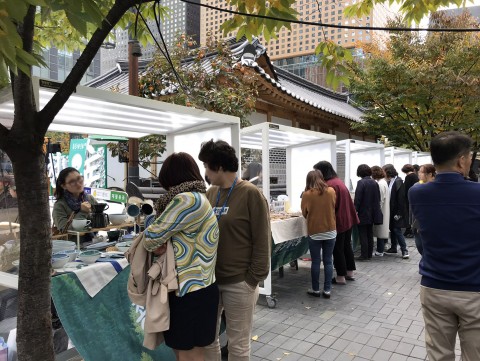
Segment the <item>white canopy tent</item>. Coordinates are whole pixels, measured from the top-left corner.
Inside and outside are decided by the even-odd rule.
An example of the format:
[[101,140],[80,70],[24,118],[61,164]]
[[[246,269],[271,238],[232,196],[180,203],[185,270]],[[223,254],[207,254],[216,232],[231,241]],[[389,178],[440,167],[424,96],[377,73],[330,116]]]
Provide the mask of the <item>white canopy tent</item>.
[[321,160],[326,160],[330,162],[335,166],[336,162],[335,152],[336,144],[336,136],[333,135],[265,122],[241,129],[241,149],[245,148],[262,150],[262,160],[263,192],[268,201],[270,198],[270,167],[269,150],[275,148],[285,148],[287,168],[286,172],[287,194],[289,197],[292,210],[296,211],[300,210],[300,196],[305,187],[305,181],[307,173],[313,169],[313,165]]
[[[172,135],[169,140],[173,140],[175,135],[203,132],[208,135],[218,129],[230,129],[224,135],[231,134],[232,139],[227,137],[226,141],[232,141],[238,145],[239,129],[239,119],[235,117],[159,101],[138,97],[82,86],[77,86],[76,90],[55,118],[49,129],[53,131],[139,138],[151,134]],[[32,81],[38,110],[42,109],[55,93],[58,83],[33,77]],[[5,88],[0,94],[0,122],[9,129],[12,125],[14,109],[12,93],[10,88]],[[177,150],[167,145],[168,152]],[[188,148],[193,151],[192,145]]]
[[417,164],[420,166],[426,164],[431,164],[432,162],[431,154],[428,152],[422,152],[416,151],[414,152],[413,153],[413,161],[412,159],[413,164]]
[[[212,138],[220,138],[230,143],[239,154],[240,124],[239,118],[198,109],[112,92],[82,86],[78,86],[65,105],[55,118],[48,130],[75,133],[116,136],[132,138],[138,138],[151,134],[166,135],[167,145],[167,155],[175,152],[184,151],[190,153],[198,162],[200,169],[204,169],[197,158],[201,143]],[[12,127],[14,110],[13,99],[10,88],[5,88],[0,93],[0,123],[8,128]],[[55,83],[33,78],[34,95],[39,110],[43,108],[56,91]],[[0,272],[0,285],[16,288],[15,277],[4,272]]]
[[[370,166],[376,165],[381,166],[385,163],[385,158],[384,145],[376,143],[362,141],[351,139],[336,141],[337,163],[337,173],[344,174],[344,183],[351,192],[355,191],[358,180],[359,180],[356,174],[357,169],[360,164],[366,164]],[[344,155],[345,157],[344,169],[339,169],[342,167],[338,159],[340,155]]]
[[412,164],[412,155],[413,151],[408,149],[393,147],[386,147],[385,150],[385,164],[393,164],[398,174],[400,175],[402,167],[406,164]]

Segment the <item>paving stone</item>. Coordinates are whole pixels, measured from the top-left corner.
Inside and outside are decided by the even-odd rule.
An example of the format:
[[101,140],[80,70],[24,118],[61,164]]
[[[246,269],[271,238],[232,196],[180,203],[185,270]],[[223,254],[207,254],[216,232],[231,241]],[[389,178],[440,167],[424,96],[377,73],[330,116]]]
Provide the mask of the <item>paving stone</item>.
[[297,339],[302,340],[306,339],[311,333],[312,335],[312,331],[304,329],[301,329],[296,333],[292,335],[292,337]]
[[393,354],[392,355],[388,361],[406,361],[408,357],[409,356],[404,355],[400,355],[400,354],[395,353]]
[[312,347],[317,346],[312,343],[304,341],[299,341],[301,342],[297,344],[294,350],[295,352],[303,355],[307,353]]
[[354,342],[349,342],[347,346],[345,347],[343,351],[347,353],[357,355],[363,347],[364,345]]
[[426,352],[426,348],[425,347],[415,346],[414,347],[411,353],[410,354],[411,357],[415,357],[423,359],[427,356]]
[[335,360],[336,361],[352,361],[355,357],[355,355],[351,355],[346,353],[340,353]]
[[399,342],[390,340],[388,340],[388,339],[384,341],[380,347],[380,349],[388,351],[392,351],[393,352],[399,344]]
[[299,358],[298,361],[313,361],[316,359],[307,356],[303,356]]
[[336,350],[330,349],[326,349],[319,357],[318,359],[324,361],[332,361],[336,359],[339,356],[340,352]]
[[371,359],[378,349],[370,346],[365,345],[359,352],[358,355],[363,357]]
[[395,350],[395,354],[396,353],[408,356],[411,352],[412,351],[414,346],[410,344],[402,342],[403,343],[399,343],[399,344]]
[[336,338],[332,336],[326,335],[323,337],[317,343],[317,344],[325,347],[330,347],[336,340]]
[[[254,318],[254,330],[251,335],[258,335],[258,341],[252,343],[252,360],[293,361],[301,360],[306,361],[318,360],[325,361],[345,360],[364,361],[417,361],[426,359],[424,323],[419,300],[419,283],[418,266],[419,256],[414,247],[414,239],[407,239],[407,244],[410,249],[411,260],[407,261],[392,256],[375,259],[372,262],[357,264],[356,282],[350,282],[344,287],[334,287],[331,300],[315,299],[306,295],[304,290],[310,286],[310,262],[299,260],[299,271],[288,267],[284,269],[285,276],[280,279],[278,271],[272,272],[272,288],[277,297],[277,308],[268,309],[264,296],[260,297]],[[457,355],[461,354],[457,345]]]
[[373,356],[371,359],[373,361],[388,361],[392,354],[393,353],[388,351],[382,350],[378,350]]
[[325,334],[321,333],[314,332],[310,334],[304,341],[314,343],[312,344],[316,344],[324,335]]
[[348,345],[350,342],[350,341],[343,339],[338,339],[329,347],[331,348],[339,351],[343,351]]
[[268,356],[278,348],[270,345],[264,345],[259,349],[254,352],[253,355],[258,357],[265,358]]
[[316,345],[314,345],[314,346],[307,351],[306,351],[305,355],[309,357],[311,357],[315,359],[319,359],[322,354],[327,350],[327,348],[322,346]]

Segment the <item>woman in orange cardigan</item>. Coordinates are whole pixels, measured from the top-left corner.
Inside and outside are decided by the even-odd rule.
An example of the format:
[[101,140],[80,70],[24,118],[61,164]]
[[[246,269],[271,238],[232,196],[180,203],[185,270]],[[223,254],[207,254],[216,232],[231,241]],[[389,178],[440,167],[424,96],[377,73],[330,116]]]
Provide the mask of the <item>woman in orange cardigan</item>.
[[[336,195],[335,190],[327,185],[324,180],[322,173],[318,170],[312,170],[307,174],[305,191],[302,196],[301,206],[303,215],[307,221],[307,227],[309,238],[309,247],[312,261],[311,268],[312,288],[307,291],[308,294],[319,298],[322,293],[324,298],[330,298],[333,270],[332,256],[336,238],[336,226],[335,211]],[[324,266],[324,283],[323,292],[321,293],[319,288],[320,266],[320,261],[321,255]]]

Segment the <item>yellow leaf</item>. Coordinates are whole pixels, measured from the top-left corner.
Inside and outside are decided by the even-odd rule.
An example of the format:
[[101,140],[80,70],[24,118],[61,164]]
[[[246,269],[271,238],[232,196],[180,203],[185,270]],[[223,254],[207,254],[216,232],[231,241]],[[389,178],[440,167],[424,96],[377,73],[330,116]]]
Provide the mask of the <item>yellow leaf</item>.
[[256,335],[252,337],[252,339],[253,341],[257,341],[258,339],[258,335]]

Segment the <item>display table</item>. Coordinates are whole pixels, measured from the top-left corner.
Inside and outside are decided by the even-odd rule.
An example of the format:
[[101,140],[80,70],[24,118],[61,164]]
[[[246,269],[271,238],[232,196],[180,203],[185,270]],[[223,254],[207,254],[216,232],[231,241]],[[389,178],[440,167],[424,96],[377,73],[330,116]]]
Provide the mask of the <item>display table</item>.
[[67,235],[74,235],[76,236],[77,244],[77,249],[80,250],[80,236],[84,235],[87,233],[92,233],[102,231],[108,231],[114,229],[120,229],[125,228],[134,227],[134,223],[124,223],[120,225],[111,225],[106,227],[100,228],[94,228],[84,231],[80,231],[70,230],[65,234],[61,234],[53,236],[52,235],[52,240],[59,240],[64,239],[69,236]]
[[271,220],[272,243],[271,266],[269,274],[264,282],[264,286],[260,288],[260,294],[266,295],[267,305],[271,308],[275,308],[277,300],[272,293],[271,278],[271,272],[279,268],[288,263],[297,259],[308,252],[307,227],[305,217],[294,217],[281,220]]
[[272,242],[272,247],[271,270],[275,270],[295,260],[308,252],[307,228],[305,218],[301,217],[296,217],[283,220],[274,220],[271,222]]
[[[174,361],[175,356],[172,350],[163,344],[153,351],[143,348],[143,325],[145,313],[144,308],[132,304],[127,294],[127,282],[130,268],[127,266],[93,297],[88,294],[84,286],[75,273],[68,273],[52,278],[52,296],[56,309],[64,328],[78,351],[85,361],[114,360],[139,360],[150,361],[157,360]],[[107,265],[95,265],[92,269],[99,275]]]

